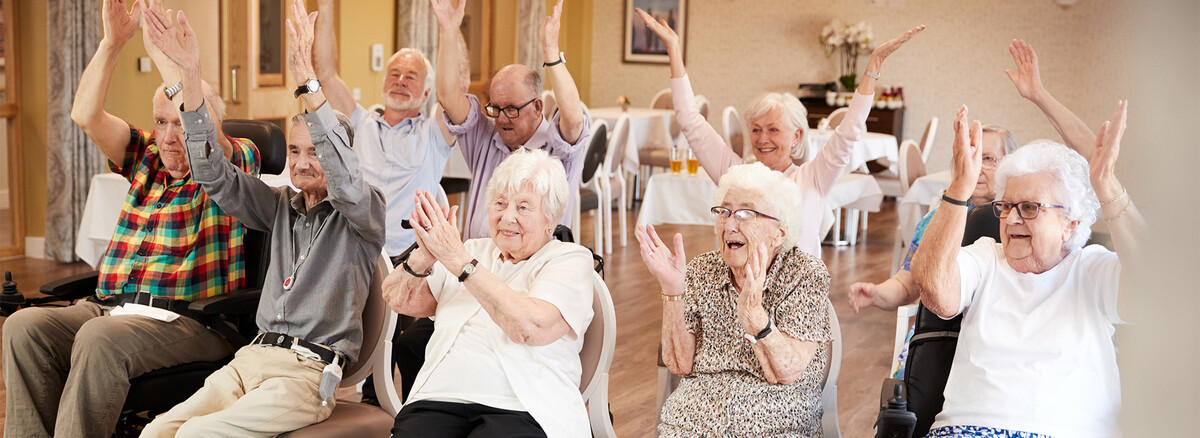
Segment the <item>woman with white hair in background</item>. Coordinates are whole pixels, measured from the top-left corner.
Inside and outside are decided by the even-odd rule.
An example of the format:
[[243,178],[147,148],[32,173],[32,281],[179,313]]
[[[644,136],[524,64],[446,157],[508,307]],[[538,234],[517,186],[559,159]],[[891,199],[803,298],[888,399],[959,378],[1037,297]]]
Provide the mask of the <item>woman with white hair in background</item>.
[[456,209],[437,205],[432,193],[419,191],[411,219],[419,247],[384,282],[384,295],[395,312],[416,317],[435,317],[436,325],[426,353],[427,360],[417,376],[405,405],[396,418],[392,436],[492,437],[519,436],[581,437],[589,435],[588,419],[579,389],[582,369],[579,358],[584,334],[592,320],[592,282],[578,280],[590,276],[594,263],[588,248],[552,239],[552,233],[568,204],[568,184],[562,164],[542,150],[527,150],[508,157],[497,168],[487,187],[489,237],[462,242],[454,220]]
[[[802,139],[807,126],[807,111],[796,97],[779,93],[768,93],[754,100],[745,113],[754,157],[772,170],[782,172],[799,185],[802,194],[792,202],[799,202],[802,219],[794,228],[800,250],[820,256],[820,222],[827,207],[825,199],[849,164],[852,150],[865,128],[865,123],[871,107],[876,83],[884,60],[925,27],[921,25],[874,49],[845,117],[830,139],[812,161],[796,166],[792,159],[803,153]],[[699,113],[683,61],[678,35],[670,28],[665,20],[657,20],[641,9],[636,10],[647,26],[664,41],[670,59],[671,83],[676,118],[690,146],[706,171],[715,182],[733,166],[743,163],[743,159],[732,151],[723,138]]]
[[662,356],[667,368],[684,379],[663,405],[658,432],[660,437],[786,435],[821,436],[821,392],[829,360],[831,336],[828,313],[829,274],[822,260],[795,247],[801,212],[794,200],[801,196],[799,188],[790,178],[759,163],[732,166],[720,180],[713,206],[719,250],[701,254],[687,263],[681,234],[674,235],[674,252],[661,240],[651,225],[640,225],[636,233],[644,263],[659,282],[663,301]]
[[[1125,124],[1125,102],[1120,102],[1112,120],[1101,125],[1090,165],[1081,155],[1058,143],[1042,142],[1026,145],[1004,159],[995,173],[998,199],[991,204],[994,212],[1001,219],[999,244],[987,236],[960,250],[966,215],[965,200],[973,190],[982,164],[981,129],[976,121],[968,140],[965,106],[955,122],[954,162],[956,174],[913,262],[912,275],[921,289],[921,302],[944,319],[964,314],[958,345],[946,387],[944,408],[937,416],[929,437],[1113,437],[1120,404],[1120,387],[1113,336],[1118,317],[1121,259],[1136,259],[1135,237],[1143,226],[1141,218],[1114,172]],[[1117,253],[1097,245],[1084,247],[1099,209],[1105,218]]]

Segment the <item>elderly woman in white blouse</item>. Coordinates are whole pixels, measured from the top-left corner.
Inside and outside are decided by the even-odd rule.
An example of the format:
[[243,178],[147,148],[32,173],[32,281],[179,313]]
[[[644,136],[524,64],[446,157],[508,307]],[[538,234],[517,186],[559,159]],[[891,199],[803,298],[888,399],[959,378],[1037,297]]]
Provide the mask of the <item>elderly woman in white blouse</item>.
[[[1114,325],[1121,322],[1116,306],[1122,297],[1118,287],[1122,262],[1135,259],[1135,236],[1142,226],[1139,214],[1113,171],[1125,125],[1125,102],[1121,102],[1113,119],[1100,127],[1090,166],[1082,156],[1060,144],[1047,142],[1026,145],[1004,159],[995,173],[998,200],[991,207],[1001,220],[999,244],[986,236],[970,246],[959,248],[966,218],[965,202],[973,190],[981,166],[980,127],[976,121],[968,139],[965,106],[956,120],[954,150],[955,176],[912,264],[912,275],[922,288],[921,299],[929,309],[945,319],[964,314],[958,346],[946,387],[944,409],[937,416],[929,437],[1103,437],[1115,435],[1114,423],[1120,404],[1120,384],[1113,341]],[[1117,253],[1096,245],[1085,247],[1098,207],[1107,222]]]
[[395,312],[416,317],[435,317],[435,329],[427,349],[427,357],[403,409],[397,414],[393,436],[488,437],[522,436],[577,437],[589,435],[588,421],[579,388],[581,374],[580,353],[584,334],[592,318],[592,282],[586,281],[594,264],[589,251],[580,245],[552,240],[552,231],[568,204],[568,184],[562,164],[543,151],[531,150],[513,154],[499,165],[487,186],[489,237],[462,242],[453,220],[456,209],[439,207],[430,193],[419,192],[411,219],[419,246],[384,283],[384,295]]
[[720,180],[712,211],[715,217],[718,250],[702,254],[687,262],[681,235],[674,235],[674,253],[657,235],[651,225],[638,226],[637,234],[644,262],[661,286],[663,305],[662,348],[663,361],[673,373],[684,376],[678,389],[669,396],[663,407],[658,432],[661,437],[761,436],[820,436],[821,394],[829,359],[831,336],[828,313],[829,274],[822,260],[795,247],[800,211],[792,200],[801,195],[798,186],[785,175],[758,163],[733,166]]

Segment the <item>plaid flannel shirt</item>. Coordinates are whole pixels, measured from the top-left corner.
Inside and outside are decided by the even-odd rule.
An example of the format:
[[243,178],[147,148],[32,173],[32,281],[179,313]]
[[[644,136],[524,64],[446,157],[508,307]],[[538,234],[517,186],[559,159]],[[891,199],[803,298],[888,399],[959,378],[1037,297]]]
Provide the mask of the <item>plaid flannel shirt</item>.
[[[245,261],[242,247],[245,229],[241,223],[226,215],[192,180],[190,175],[173,183],[160,158],[154,135],[131,126],[129,143],[122,163],[109,162],[109,168],[131,182],[112,240],[99,265],[100,275],[96,295],[105,298],[121,293],[144,292],[172,299],[193,301],[218,295],[242,287],[245,281]],[[230,139],[235,148],[231,163],[252,175],[258,176],[260,168],[258,149],[248,139]]]

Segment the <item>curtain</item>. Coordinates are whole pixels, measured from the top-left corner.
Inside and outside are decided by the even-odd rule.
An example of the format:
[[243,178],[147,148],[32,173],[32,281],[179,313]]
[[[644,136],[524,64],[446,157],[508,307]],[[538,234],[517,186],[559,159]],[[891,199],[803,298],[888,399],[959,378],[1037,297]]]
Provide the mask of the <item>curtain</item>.
[[[428,0],[397,0],[396,7],[396,49],[413,48],[422,51],[436,70],[437,58],[438,26],[436,17]],[[428,100],[422,109],[424,114],[429,114],[436,103],[436,86],[430,84],[433,89]]]
[[541,46],[540,31],[546,16],[546,0],[520,0],[517,34],[517,63],[523,64],[538,72],[543,72],[542,63],[551,60],[544,60]]
[[75,241],[92,176],[104,171],[106,160],[100,151],[70,118],[74,94],[83,70],[95,52],[102,35],[101,2],[96,0],[48,0],[48,46],[56,49],[48,51],[47,178],[47,209],[45,231],[45,257],[64,262],[73,262],[79,260],[74,253]]

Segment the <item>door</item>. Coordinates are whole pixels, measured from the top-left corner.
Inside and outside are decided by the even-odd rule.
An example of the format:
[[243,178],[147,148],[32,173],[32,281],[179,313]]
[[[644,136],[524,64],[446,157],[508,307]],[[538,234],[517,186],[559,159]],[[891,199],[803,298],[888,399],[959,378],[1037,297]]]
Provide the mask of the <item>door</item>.
[[18,75],[19,69],[14,36],[17,34],[15,14],[16,1],[12,0],[0,0],[0,169],[4,170],[0,180],[0,259],[24,255],[24,220],[20,134],[19,87]]
[[223,0],[222,6],[221,65],[221,91],[227,105],[226,118],[265,120],[276,122],[287,132],[290,127],[290,117],[301,110],[301,104],[293,96],[294,87],[287,85],[297,83],[286,69],[287,45],[284,19],[290,16],[289,2],[285,0]]

